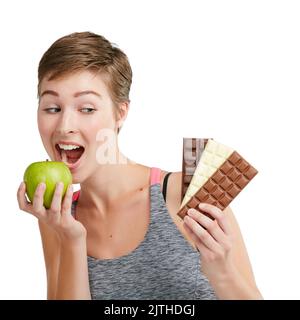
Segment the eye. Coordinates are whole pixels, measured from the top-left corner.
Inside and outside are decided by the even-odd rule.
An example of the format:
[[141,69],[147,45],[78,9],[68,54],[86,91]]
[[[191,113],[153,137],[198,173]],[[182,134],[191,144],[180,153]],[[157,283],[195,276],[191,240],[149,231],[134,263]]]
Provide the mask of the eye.
[[80,110],[84,113],[92,113],[96,110],[94,108],[90,108],[86,107],[87,108],[83,108]]
[[50,113],[56,113],[60,111],[60,108],[52,107],[53,108],[48,108],[44,109],[45,112]]

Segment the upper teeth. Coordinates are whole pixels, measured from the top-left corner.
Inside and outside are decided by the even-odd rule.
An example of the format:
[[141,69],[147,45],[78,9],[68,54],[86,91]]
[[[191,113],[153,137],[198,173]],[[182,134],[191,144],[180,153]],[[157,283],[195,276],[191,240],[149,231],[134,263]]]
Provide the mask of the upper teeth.
[[81,147],[76,145],[71,145],[59,144],[59,147],[64,150],[71,150],[76,149]]

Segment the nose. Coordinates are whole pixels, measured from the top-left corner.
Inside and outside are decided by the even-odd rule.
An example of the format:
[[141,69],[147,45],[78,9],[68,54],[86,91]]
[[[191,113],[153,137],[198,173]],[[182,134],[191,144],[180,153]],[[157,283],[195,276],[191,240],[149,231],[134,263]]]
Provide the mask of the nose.
[[56,133],[60,135],[64,135],[77,132],[77,130],[75,126],[76,122],[74,116],[75,115],[72,115],[71,111],[66,110],[62,110],[60,113],[60,115],[56,128]]

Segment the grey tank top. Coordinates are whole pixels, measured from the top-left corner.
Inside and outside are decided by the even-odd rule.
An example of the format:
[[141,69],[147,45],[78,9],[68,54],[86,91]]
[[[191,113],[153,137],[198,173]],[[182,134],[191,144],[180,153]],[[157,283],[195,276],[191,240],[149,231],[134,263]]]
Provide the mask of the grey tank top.
[[[166,206],[161,189],[160,183],[155,183],[150,186],[150,222],[145,237],[138,247],[128,254],[114,259],[96,259],[87,255],[90,288],[92,299],[111,300],[129,300],[127,299],[138,300],[143,299],[164,300],[168,299],[197,300],[203,299],[208,300],[217,299],[213,289],[206,277],[202,274],[200,269],[201,265],[200,256],[198,252],[188,243],[176,226],[171,217]],[[75,214],[77,199],[72,206],[72,213]]]

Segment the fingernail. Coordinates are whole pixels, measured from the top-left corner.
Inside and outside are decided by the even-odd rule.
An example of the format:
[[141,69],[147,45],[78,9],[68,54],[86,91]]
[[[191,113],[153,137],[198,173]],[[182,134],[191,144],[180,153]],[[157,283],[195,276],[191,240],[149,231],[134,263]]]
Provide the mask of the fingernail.
[[205,204],[204,203],[201,203],[197,206],[200,208],[204,209],[205,208]]
[[39,184],[39,190],[44,190],[46,186],[45,183],[43,183],[43,182]]
[[192,215],[193,214],[193,210],[191,209],[190,208],[187,212],[188,215]]
[[188,220],[191,219],[188,215],[185,215],[184,220]]

